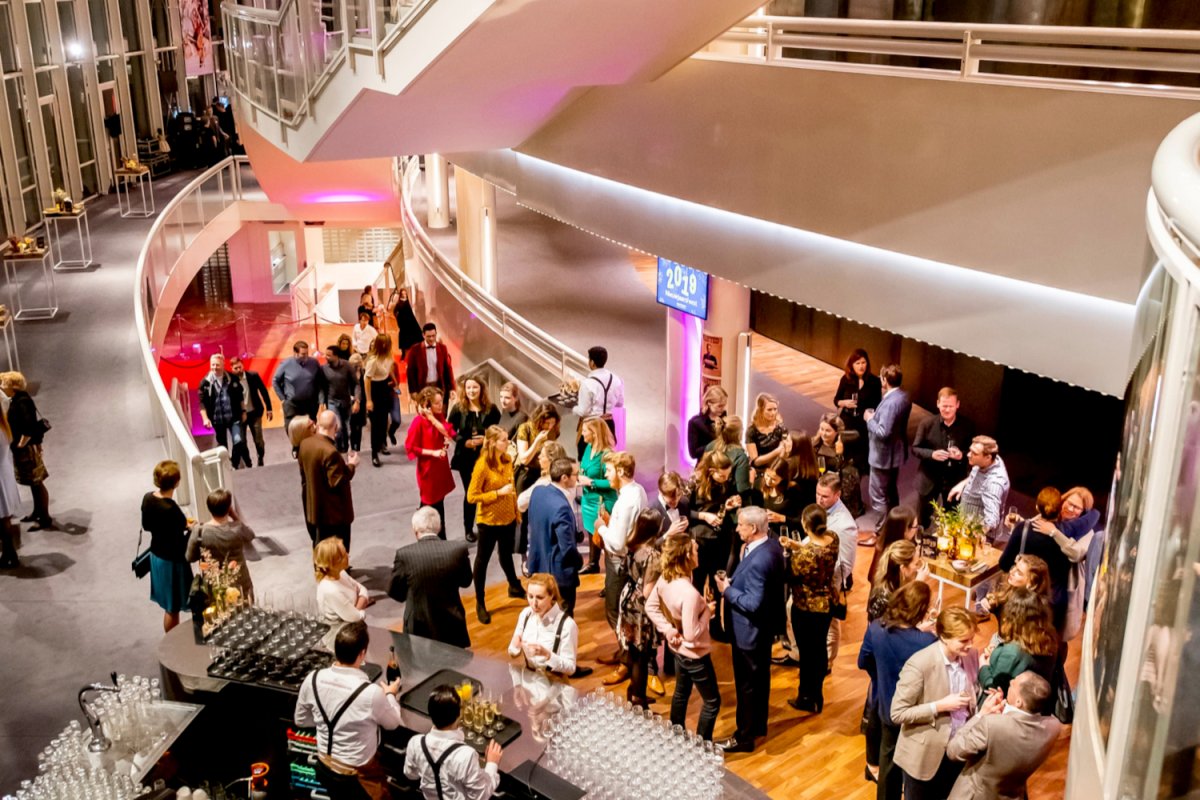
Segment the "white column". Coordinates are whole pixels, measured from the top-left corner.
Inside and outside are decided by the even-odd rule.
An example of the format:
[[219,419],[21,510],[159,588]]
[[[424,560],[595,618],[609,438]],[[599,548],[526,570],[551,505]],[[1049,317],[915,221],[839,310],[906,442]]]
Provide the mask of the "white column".
[[493,296],[497,296],[498,279],[497,270],[497,238],[495,188],[493,184],[485,182],[483,186],[483,200],[480,210],[479,264],[480,282],[485,291]]
[[739,339],[740,334],[748,333],[750,328],[750,290],[736,283],[711,276],[709,287],[709,315],[704,324],[704,334],[721,337],[721,385],[728,392],[730,399],[730,413],[736,413],[744,417],[746,409],[742,407],[741,398],[748,390],[749,363],[746,342]]
[[448,172],[447,161],[437,153],[425,156],[428,223],[429,229],[440,229],[449,227],[451,219]]

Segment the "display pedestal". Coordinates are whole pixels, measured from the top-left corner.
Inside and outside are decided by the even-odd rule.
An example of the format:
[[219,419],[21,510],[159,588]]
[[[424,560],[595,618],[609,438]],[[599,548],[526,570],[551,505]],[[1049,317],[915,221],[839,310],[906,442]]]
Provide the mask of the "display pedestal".
[[[151,217],[155,212],[151,171],[146,166],[139,169],[119,169],[114,172],[117,189],[119,215],[124,218],[135,217]],[[133,204],[136,196],[138,205]]]
[[7,371],[21,371],[17,346],[15,327],[13,316],[9,313],[4,313],[3,318],[0,322],[0,335],[2,335],[4,353],[7,364]]
[[[44,221],[46,229],[49,249],[57,254],[52,267],[54,271],[69,271],[86,269],[93,264],[90,230],[86,208],[82,205],[77,205],[69,212],[58,209],[48,209],[44,211]],[[75,224],[75,236],[79,254],[79,259],[67,259],[63,257],[67,253],[66,242],[71,233],[69,224],[73,220]],[[67,237],[62,232],[63,223],[67,223]]]
[[[16,321],[43,320],[56,318],[58,311],[57,296],[53,273],[50,263],[50,248],[21,253],[11,251],[3,256],[5,276],[10,296],[10,308]],[[22,295],[22,285],[18,275],[21,265],[36,263],[40,263],[41,272],[40,281],[43,286],[45,305],[25,307]],[[39,282],[39,278],[35,270],[29,269],[33,274],[30,284]]]

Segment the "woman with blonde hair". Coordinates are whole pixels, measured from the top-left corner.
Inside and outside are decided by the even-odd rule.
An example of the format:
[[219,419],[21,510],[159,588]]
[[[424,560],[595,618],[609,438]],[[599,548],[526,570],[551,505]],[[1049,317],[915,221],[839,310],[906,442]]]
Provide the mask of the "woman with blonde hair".
[[508,650],[510,657],[523,656],[527,668],[571,677],[576,671],[579,630],[573,618],[565,612],[560,590],[554,577],[547,573],[536,573],[527,580],[526,591],[528,606],[519,616]]
[[581,574],[597,573],[599,569],[600,547],[594,536],[601,506],[610,514],[617,499],[617,493],[605,476],[604,456],[615,449],[615,438],[603,418],[594,418],[584,422],[582,426],[582,440],[586,443],[580,463],[579,485],[583,487],[581,509],[582,522],[589,541],[589,557],[587,565],[581,570]]
[[741,443],[743,434],[743,423],[739,416],[727,416],[713,425],[718,437],[706,447],[706,453],[717,452],[725,454],[732,461],[734,485],[738,494],[744,497],[752,487],[751,469],[748,456]]
[[693,574],[699,563],[698,544],[686,532],[668,535],[663,542],[660,557],[661,573],[646,601],[646,614],[664,638],[675,659],[677,676],[671,705],[670,720],[673,725],[686,725],[688,703],[694,686],[702,702],[696,734],[710,742],[722,701],[711,657],[710,621],[716,604],[707,602],[694,585]]
[[477,541],[475,529],[475,504],[465,497],[483,444],[485,430],[500,422],[500,411],[490,402],[486,382],[478,375],[460,376],[457,401],[450,410],[448,420],[455,431],[455,449],[450,462],[451,468],[459,474],[464,491],[463,514],[465,538],[468,543]]
[[492,553],[499,545],[498,560],[508,583],[508,596],[521,599],[527,595],[517,576],[512,562],[517,518],[516,494],[513,482],[513,464],[508,452],[508,434],[502,427],[493,424],[485,430],[479,457],[475,464],[467,491],[467,500],[478,505],[479,542],[473,569],[477,615],[481,623],[489,624],[492,618],[486,607],[485,596],[487,569]]
[[687,427],[688,450],[691,457],[698,460],[702,457],[707,447],[716,437],[714,424],[725,416],[728,403],[728,394],[719,384],[710,387],[704,392],[700,412],[689,420]]
[[915,580],[924,580],[926,563],[914,541],[903,539],[892,543],[881,554],[873,579],[867,605],[867,615],[868,623],[880,617],[886,609],[891,596],[900,586]]
[[313,551],[314,576],[317,582],[316,594],[318,611],[324,622],[331,624],[360,621],[365,618],[365,610],[371,603],[367,589],[347,573],[350,558],[340,537],[333,536],[320,540]]
[[0,390],[11,399],[6,416],[11,434],[10,443],[16,482],[30,487],[34,506],[30,515],[22,518],[21,522],[33,522],[32,530],[50,529],[55,525],[49,511],[49,496],[45,484],[48,474],[43,459],[42,445],[47,426],[42,419],[32,398],[27,391],[26,379],[22,373],[14,371],[0,373]]
[[779,414],[776,397],[766,393],[760,393],[756,399],[756,407],[746,437],[745,449],[751,466],[757,468],[765,466],[782,456],[786,456],[786,441],[788,432]]
[[371,460],[374,467],[381,467],[379,455],[390,453],[387,447],[387,436],[395,433],[391,416],[396,387],[400,385],[400,376],[398,366],[392,354],[392,339],[385,333],[377,335],[370,346],[370,353],[364,364],[364,383],[367,412],[370,423]]

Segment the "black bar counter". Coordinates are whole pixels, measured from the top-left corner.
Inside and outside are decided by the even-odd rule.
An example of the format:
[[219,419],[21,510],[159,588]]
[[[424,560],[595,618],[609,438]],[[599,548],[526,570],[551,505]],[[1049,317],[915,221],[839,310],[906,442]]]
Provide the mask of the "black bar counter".
[[[537,763],[546,746],[539,733],[544,721],[575,701],[578,691],[568,682],[552,679],[518,665],[517,661],[508,662],[428,639],[372,626],[367,661],[382,666],[389,660],[389,647],[394,647],[402,675],[401,696],[441,669],[452,670],[479,681],[485,689],[500,698],[501,713],[521,724],[522,734],[505,747],[500,769],[502,774],[511,774],[527,761]],[[254,684],[240,684],[210,677],[207,672],[210,661],[209,646],[196,643],[191,625],[179,625],[165,636],[157,649],[165,685],[199,703],[206,695],[221,696],[232,690],[241,698],[233,705],[269,717],[272,723],[279,719],[290,719],[296,693]],[[401,729],[384,733],[381,757],[386,749],[398,753],[412,735],[427,732],[432,725],[426,716],[403,708]],[[734,799],[768,797],[765,793],[726,770],[723,797]],[[384,757],[385,766],[395,769]]]

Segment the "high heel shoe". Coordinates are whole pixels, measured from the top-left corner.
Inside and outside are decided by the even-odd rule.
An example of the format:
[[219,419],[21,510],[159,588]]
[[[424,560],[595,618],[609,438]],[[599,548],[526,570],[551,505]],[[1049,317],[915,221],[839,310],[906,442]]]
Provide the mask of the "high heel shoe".
[[878,779],[876,775],[872,774],[869,766],[864,766],[864,779],[869,782],[878,784]]

